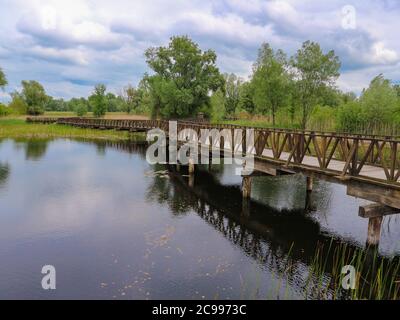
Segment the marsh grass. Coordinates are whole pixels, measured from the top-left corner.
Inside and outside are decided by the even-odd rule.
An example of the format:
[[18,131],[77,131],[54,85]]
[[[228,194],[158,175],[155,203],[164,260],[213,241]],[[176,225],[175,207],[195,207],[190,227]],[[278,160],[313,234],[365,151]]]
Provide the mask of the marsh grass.
[[6,119],[0,119],[0,138],[78,138],[93,139],[110,140],[114,141],[119,140],[127,140],[140,141],[145,139],[144,134],[136,133],[129,133],[125,131],[109,130],[100,130],[83,128],[54,124],[49,124],[27,123],[22,119],[4,118]]
[[[397,257],[386,258],[379,255],[376,247],[358,248],[350,247],[347,243],[343,243],[337,246],[333,246],[332,240],[330,245],[326,247],[318,245],[314,256],[310,266],[310,271],[306,279],[305,292],[305,297],[310,296],[319,299],[330,299],[334,300],[341,299],[359,300],[363,299],[374,300],[397,300],[399,297],[399,283],[400,259]],[[342,282],[346,274],[342,273],[343,267],[348,265],[353,266],[356,271],[355,289],[343,289]]]
[[[375,124],[368,123],[355,125],[350,128],[342,128],[338,126],[334,116],[330,117],[327,117],[323,119],[317,118],[312,118],[309,120],[306,130],[312,131],[346,133],[365,135],[393,136],[400,137],[400,124],[396,123],[373,123]],[[220,121],[217,123],[232,124],[242,126],[246,126],[262,128],[273,128],[273,127],[281,129],[301,129],[300,125],[296,122],[292,123],[287,119],[282,118],[282,120],[277,122],[274,127],[269,117],[254,117],[252,118],[241,118],[233,120],[226,120]]]
[[[400,296],[400,257],[386,257],[380,256],[376,247],[363,248],[351,246],[346,243],[337,243],[332,239],[330,243],[317,245],[314,254],[308,262],[305,269],[298,269],[299,261],[292,257],[292,247],[285,258],[283,271],[270,268],[270,277],[265,297],[259,298],[272,299],[337,300],[398,300]],[[342,282],[346,274],[342,273],[343,267],[348,265],[353,266],[356,272],[355,289],[343,289]],[[242,285],[247,297],[251,299],[255,296],[254,292],[258,293],[263,286],[260,282],[252,288],[245,281]],[[297,282],[293,288],[293,279]]]

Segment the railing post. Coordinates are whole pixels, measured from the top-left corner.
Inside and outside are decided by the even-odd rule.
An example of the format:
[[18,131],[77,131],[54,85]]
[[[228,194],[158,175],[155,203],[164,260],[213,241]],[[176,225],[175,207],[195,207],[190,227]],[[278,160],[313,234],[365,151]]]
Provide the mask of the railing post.
[[354,151],[351,162],[350,174],[352,175],[356,175],[357,173],[357,168],[358,154],[359,142],[358,138],[354,138],[356,139],[353,139],[353,143],[355,144],[354,149]]

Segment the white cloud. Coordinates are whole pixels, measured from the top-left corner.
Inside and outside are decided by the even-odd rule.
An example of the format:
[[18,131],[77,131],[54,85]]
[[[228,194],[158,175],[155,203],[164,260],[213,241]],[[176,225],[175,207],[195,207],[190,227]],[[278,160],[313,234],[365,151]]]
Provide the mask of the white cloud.
[[[50,94],[67,97],[89,94],[93,83],[104,82],[114,90],[126,83],[139,81],[146,69],[143,51],[150,46],[166,45],[170,36],[178,34],[188,34],[204,49],[214,48],[217,52],[219,65],[222,72],[235,72],[246,78],[257,55],[257,49],[262,42],[268,42],[277,48],[282,48],[291,56],[304,40],[318,41],[325,51],[332,49],[340,56],[342,63],[342,76],[339,84],[344,89],[359,91],[370,79],[363,79],[367,76],[386,71],[393,80],[400,80],[399,56],[400,48],[397,32],[400,26],[398,16],[399,6],[394,3],[367,0],[362,2],[349,0],[324,1],[310,0],[265,1],[259,0],[223,0],[219,1],[195,0],[148,1],[118,0],[70,0],[66,1],[44,0],[0,0],[0,7],[5,9],[0,12],[0,65],[6,71],[10,83],[8,90],[16,88],[22,79],[36,79],[44,83]],[[341,26],[341,8],[345,5],[354,5],[356,10],[357,26],[355,30],[344,30]]]
[[202,35],[204,37],[210,37],[212,38],[217,37],[224,41],[228,41],[233,44],[240,45],[238,44],[256,46],[260,44],[260,42],[269,40],[270,41],[275,38],[271,25],[258,25],[247,23],[239,16],[232,14],[228,14],[224,16],[214,16],[206,13],[196,12],[189,12],[180,20],[180,24],[188,26],[191,33]]
[[371,49],[371,53],[370,60],[372,63],[379,64],[390,64],[398,62],[399,60],[398,54],[393,50],[386,48],[385,47],[383,42],[380,41],[373,44]]
[[86,53],[78,48],[76,49],[66,49],[48,48],[36,45],[28,51],[32,56],[47,60],[48,61],[52,61],[59,62],[64,61],[71,62],[83,65],[87,65],[89,61]]
[[97,22],[93,13],[89,13],[89,8],[83,3],[77,6],[78,2],[73,2],[72,8],[64,2],[58,2],[58,5],[48,5],[31,9],[19,19],[17,26],[18,30],[25,34],[32,36],[37,41],[44,44],[60,47],[74,47],[80,45],[102,49],[113,48],[117,48],[121,46],[125,37],[111,32],[107,25]]

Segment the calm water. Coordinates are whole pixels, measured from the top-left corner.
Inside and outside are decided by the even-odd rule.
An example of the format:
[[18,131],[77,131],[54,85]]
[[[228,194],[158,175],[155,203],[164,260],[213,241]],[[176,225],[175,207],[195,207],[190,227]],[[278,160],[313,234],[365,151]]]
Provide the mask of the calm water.
[[[277,177],[259,177],[254,179],[250,213],[243,214],[240,187],[241,180],[230,166],[212,166],[211,171],[204,167],[196,172],[194,189],[187,186],[187,178],[164,166],[152,166],[145,161],[145,145],[82,142],[69,140],[37,141],[2,140],[0,144],[0,298],[79,298],[116,299],[180,299],[203,298],[207,299],[288,298],[301,299],[305,297],[304,283],[318,243],[328,243],[334,238],[334,245],[344,242],[351,248],[364,248],[368,221],[357,217],[358,206],[366,202],[346,196],[346,187],[321,181],[316,181],[310,204],[305,210],[305,178],[301,175]],[[384,220],[379,254],[384,258],[400,254],[400,223],[397,215]],[[57,272],[57,290],[45,291],[41,288],[41,267],[48,264],[54,265]],[[288,273],[285,266],[289,258],[294,266]]]

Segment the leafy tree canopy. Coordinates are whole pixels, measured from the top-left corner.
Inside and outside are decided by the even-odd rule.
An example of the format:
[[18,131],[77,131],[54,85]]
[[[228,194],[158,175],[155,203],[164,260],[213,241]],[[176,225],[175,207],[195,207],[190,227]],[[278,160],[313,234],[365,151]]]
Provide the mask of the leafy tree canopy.
[[319,44],[307,40],[292,58],[290,62],[293,69],[296,82],[296,89],[298,96],[300,105],[302,109],[302,128],[305,128],[309,117],[312,111],[313,107],[317,104],[318,100],[326,87],[333,87],[337,78],[339,77],[339,73],[340,63],[339,59],[332,50],[325,54],[322,51]]
[[259,113],[264,114],[268,111],[271,111],[273,121],[273,125],[275,125],[275,116],[278,109],[279,108],[286,104],[288,96],[288,88],[290,79],[287,70],[286,54],[281,50],[274,51],[269,44],[264,43],[259,50],[258,57],[253,67],[253,81],[254,95],[253,99],[256,109]]
[[149,48],[145,54],[148,65],[156,74],[146,77],[152,95],[153,109],[153,115],[167,117],[181,117],[194,116],[202,106],[209,103],[210,97],[209,93],[214,92],[219,88],[223,86],[224,80],[216,66],[216,55],[214,51],[208,50],[203,52],[196,43],[186,36],[172,37],[168,47]]
[[7,79],[2,69],[0,67],[0,88],[3,89],[4,89],[4,88],[8,83]]
[[103,84],[97,84],[94,89],[94,90],[92,94],[89,98],[89,102],[93,111],[93,115],[96,117],[100,117],[104,116],[107,110],[107,99],[105,94],[106,90],[106,86]]
[[360,98],[360,102],[367,119],[375,123],[377,123],[391,120],[393,113],[397,112],[399,108],[399,100],[396,89],[394,88],[389,80],[384,78],[382,74],[380,74],[373,79],[367,89],[363,90],[362,94]]
[[48,97],[43,86],[38,82],[33,80],[27,81],[21,81],[22,87],[22,92],[16,92],[12,94],[14,100],[14,96],[22,99],[26,106],[26,112],[31,115],[38,115],[44,113],[45,107],[49,100],[49,95]]

